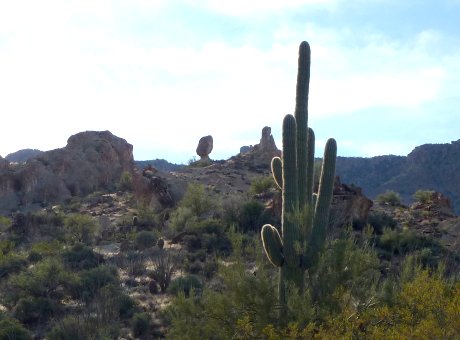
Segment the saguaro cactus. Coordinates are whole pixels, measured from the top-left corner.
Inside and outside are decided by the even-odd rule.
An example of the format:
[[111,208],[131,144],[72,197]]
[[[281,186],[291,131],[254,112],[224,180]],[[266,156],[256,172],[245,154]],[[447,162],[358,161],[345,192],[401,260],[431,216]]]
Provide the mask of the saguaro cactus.
[[308,98],[310,71],[310,48],[307,42],[301,42],[299,50],[298,72],[295,115],[286,115],[283,121],[283,152],[282,159],[276,156],[272,161],[272,172],[276,183],[282,190],[282,218],[281,235],[274,226],[267,224],[263,226],[261,231],[263,244],[267,256],[274,265],[280,268],[279,283],[279,300],[282,305],[286,305],[286,283],[291,282],[302,292],[304,288],[304,278],[306,270],[313,271],[317,265],[318,259],[325,242],[334,182],[337,147],[334,139],[329,139],[326,144],[320,178],[318,194],[313,194],[314,164],[314,147],[315,139],[313,130],[308,128]]

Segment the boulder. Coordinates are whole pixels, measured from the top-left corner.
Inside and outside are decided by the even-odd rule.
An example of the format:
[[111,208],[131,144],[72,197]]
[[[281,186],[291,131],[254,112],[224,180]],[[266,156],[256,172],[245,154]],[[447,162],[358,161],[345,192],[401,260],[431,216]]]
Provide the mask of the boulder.
[[207,160],[209,159],[209,155],[212,151],[213,147],[213,137],[210,135],[200,138],[196,151],[196,152],[201,158],[203,160]]

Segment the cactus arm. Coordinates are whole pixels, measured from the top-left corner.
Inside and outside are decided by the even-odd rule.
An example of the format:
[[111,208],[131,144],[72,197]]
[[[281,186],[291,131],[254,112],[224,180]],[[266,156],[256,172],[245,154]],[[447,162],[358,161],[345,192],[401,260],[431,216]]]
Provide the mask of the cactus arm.
[[282,179],[282,161],[280,157],[274,157],[272,160],[271,164],[271,168],[274,180],[279,189],[282,189],[283,184]]
[[308,128],[307,143],[307,183],[306,200],[306,204],[312,206],[312,202],[314,182],[314,164],[315,142],[315,136],[314,131],[310,128]]
[[327,141],[324,154],[319,187],[313,223],[313,227],[311,234],[309,252],[313,260],[312,266],[315,263],[319,253],[323,247],[325,242],[327,228],[329,221],[329,213],[332,200],[335,175],[335,168],[337,149],[336,141],[332,138]]
[[279,267],[283,265],[284,259],[282,252],[283,251],[283,247],[281,238],[276,228],[269,224],[267,224],[262,227],[262,231],[261,233],[263,246],[268,258],[273,265]]

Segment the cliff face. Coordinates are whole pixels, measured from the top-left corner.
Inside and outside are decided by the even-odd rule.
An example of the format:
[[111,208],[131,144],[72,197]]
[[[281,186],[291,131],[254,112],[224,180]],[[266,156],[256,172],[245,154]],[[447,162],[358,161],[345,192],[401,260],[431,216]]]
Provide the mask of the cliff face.
[[446,144],[426,144],[415,148],[407,157],[401,156],[383,156],[368,158],[352,158],[338,157],[337,162],[337,174],[347,183],[353,183],[363,188],[363,192],[369,197],[373,198],[389,189],[398,192],[406,203],[411,202],[413,193],[418,190],[432,190],[440,192],[447,196],[451,201],[455,212],[460,215],[460,140]]
[[99,132],[93,131],[86,131],[72,136],[68,139],[67,146],[63,148],[45,152],[21,165],[8,165],[3,162],[0,168],[0,211],[7,212],[18,209],[21,205],[25,205],[37,203],[57,203],[76,195],[84,195],[100,189],[109,188],[117,183],[123,171],[132,171],[134,163],[132,151],[133,147],[124,140],[115,136],[108,131]]

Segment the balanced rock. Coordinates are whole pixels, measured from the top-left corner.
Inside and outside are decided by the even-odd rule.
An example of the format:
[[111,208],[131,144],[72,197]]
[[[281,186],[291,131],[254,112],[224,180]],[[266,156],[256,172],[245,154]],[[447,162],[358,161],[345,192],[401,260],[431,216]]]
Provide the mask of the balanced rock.
[[196,152],[201,158],[205,160],[209,159],[209,155],[212,151],[213,147],[213,137],[210,135],[200,138],[196,151]]

